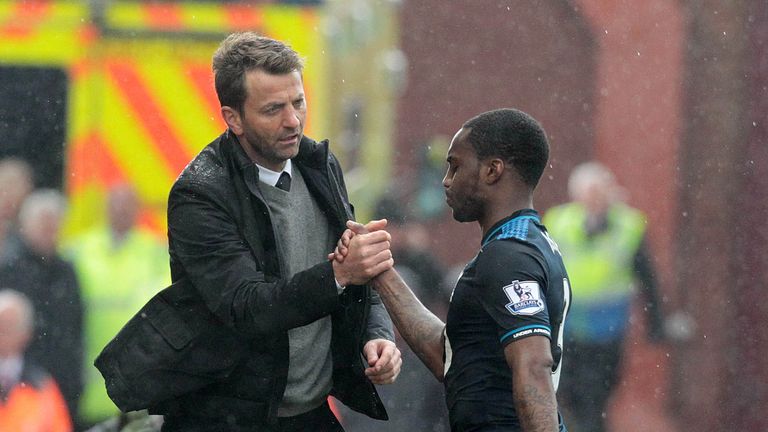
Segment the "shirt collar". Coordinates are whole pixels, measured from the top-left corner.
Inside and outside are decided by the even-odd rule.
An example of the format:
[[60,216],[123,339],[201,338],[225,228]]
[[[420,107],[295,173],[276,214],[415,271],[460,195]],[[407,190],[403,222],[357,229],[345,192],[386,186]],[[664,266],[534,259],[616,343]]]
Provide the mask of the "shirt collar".
[[[14,383],[19,382],[23,366],[23,362],[22,357],[17,355],[12,357],[4,358],[0,358],[0,379],[10,379]],[[3,383],[7,385],[10,383]]]
[[289,158],[286,162],[285,166],[281,172],[277,172],[264,167],[258,164],[254,163],[258,168],[259,172],[259,180],[264,183],[274,186],[276,185],[282,172],[287,172],[292,177],[292,162]]
[[484,245],[488,242],[503,229],[503,226],[515,219],[521,218],[532,219],[539,223],[541,222],[537,211],[533,209],[521,209],[516,211],[512,214],[495,223],[487,232],[484,236],[481,243]]

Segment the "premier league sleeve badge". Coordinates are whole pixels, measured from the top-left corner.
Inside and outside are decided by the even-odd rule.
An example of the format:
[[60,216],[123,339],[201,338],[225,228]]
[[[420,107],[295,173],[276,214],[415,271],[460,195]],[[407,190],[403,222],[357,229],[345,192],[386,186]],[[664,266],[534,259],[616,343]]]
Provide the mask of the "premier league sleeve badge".
[[525,315],[527,316],[534,315],[544,310],[544,304],[541,298],[541,292],[539,284],[534,281],[520,281],[516,280],[502,289],[510,302],[504,306],[512,315]]

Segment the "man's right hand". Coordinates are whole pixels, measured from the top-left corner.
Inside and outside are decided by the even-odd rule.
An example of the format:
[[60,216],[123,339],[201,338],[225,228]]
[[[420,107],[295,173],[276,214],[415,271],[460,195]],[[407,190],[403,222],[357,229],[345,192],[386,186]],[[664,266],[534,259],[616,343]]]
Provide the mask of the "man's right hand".
[[343,286],[363,284],[383,272],[392,268],[394,263],[390,249],[391,236],[385,231],[376,231],[371,233],[354,235],[349,241],[343,261],[332,260],[334,275],[339,284]]

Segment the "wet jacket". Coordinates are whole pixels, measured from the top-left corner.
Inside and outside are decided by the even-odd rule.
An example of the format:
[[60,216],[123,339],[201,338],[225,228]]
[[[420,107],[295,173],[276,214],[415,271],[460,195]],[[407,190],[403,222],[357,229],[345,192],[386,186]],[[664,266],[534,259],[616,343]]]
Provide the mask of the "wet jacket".
[[[386,413],[373,385],[365,376],[361,352],[366,341],[378,338],[393,340],[392,324],[378,296],[368,286],[350,286],[338,294],[331,263],[321,258],[318,264],[289,278],[283,278],[280,232],[273,229],[270,211],[259,188],[258,169],[245,154],[234,135],[227,131],[202,151],[185,169],[172,187],[168,205],[169,245],[172,278],[179,294],[197,307],[202,303],[210,314],[205,320],[214,322],[224,336],[233,336],[240,354],[225,348],[211,355],[211,361],[231,361],[234,366],[223,379],[156,407],[152,411],[168,416],[221,418],[236,416],[238,424],[246,424],[248,416],[273,422],[286,384],[289,352],[288,330],[308,324],[328,314],[332,315],[333,395],[349,406],[376,418],[386,418]],[[301,142],[298,156],[293,159],[294,167],[300,170],[311,194],[325,214],[333,232],[340,236],[353,214],[338,161],[329,151],[327,141],[317,143],[305,137]]]

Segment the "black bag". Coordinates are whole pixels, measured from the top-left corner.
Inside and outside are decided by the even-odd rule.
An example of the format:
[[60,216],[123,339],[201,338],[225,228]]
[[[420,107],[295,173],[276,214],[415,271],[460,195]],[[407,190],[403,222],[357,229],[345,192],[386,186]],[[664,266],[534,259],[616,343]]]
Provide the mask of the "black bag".
[[163,402],[226,379],[245,356],[247,342],[213,315],[186,280],[182,279],[158,293],[123,327],[117,335],[102,351],[94,363],[104,377],[108,395],[123,412],[150,408]]

